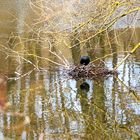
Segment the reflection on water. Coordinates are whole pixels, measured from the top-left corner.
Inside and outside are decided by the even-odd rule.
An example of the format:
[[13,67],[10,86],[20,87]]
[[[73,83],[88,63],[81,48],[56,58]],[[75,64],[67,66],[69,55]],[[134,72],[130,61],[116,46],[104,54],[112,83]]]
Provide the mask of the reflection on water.
[[[78,44],[80,39],[79,34],[74,34],[74,36],[66,39],[72,47],[75,43],[77,45],[72,49],[67,48],[59,42],[56,46],[55,41],[56,38],[50,37],[49,43],[53,45],[50,52],[47,46],[49,46],[46,42],[40,43],[33,41],[33,36],[30,41],[25,41],[25,48],[21,48],[23,44],[17,44],[21,40],[13,37],[9,42],[9,48],[13,48],[15,51],[24,50],[24,55],[22,52],[20,57],[14,52],[6,52],[10,56],[6,57],[1,49],[0,53],[0,72],[9,77],[8,81],[0,77],[0,139],[34,139],[34,140],[41,139],[86,139],[90,140],[95,139],[136,139],[140,138],[140,88],[140,61],[139,50],[120,66],[118,70],[119,74],[118,76],[112,76],[96,81],[86,79],[77,81],[66,76],[64,70],[61,65],[57,66],[52,63],[52,62],[42,58],[49,58],[55,62],[62,61],[53,52],[57,52],[61,57],[65,56],[70,63],[78,65],[81,55],[89,55],[92,61],[102,57],[105,66],[112,70],[122,59],[127,54],[123,52],[130,50],[133,46],[139,42],[140,29],[135,30],[131,29],[127,29],[125,30],[115,30],[115,37],[110,33],[110,38],[104,38],[104,34],[87,42],[83,46]],[[10,32],[15,32],[22,35],[25,17],[27,13],[22,11],[21,7],[18,8],[21,15],[17,25],[12,24],[16,29],[12,28],[12,30],[4,30],[0,42],[5,45],[10,35]],[[23,1],[18,0],[16,4],[22,6],[26,9],[24,4],[18,4]],[[26,52],[33,53],[35,57],[26,54]],[[0,30],[3,25],[0,24]],[[116,42],[112,39],[116,38]],[[41,70],[37,69],[41,66]],[[108,55],[113,53],[115,55]],[[10,15],[10,21],[12,18]]]

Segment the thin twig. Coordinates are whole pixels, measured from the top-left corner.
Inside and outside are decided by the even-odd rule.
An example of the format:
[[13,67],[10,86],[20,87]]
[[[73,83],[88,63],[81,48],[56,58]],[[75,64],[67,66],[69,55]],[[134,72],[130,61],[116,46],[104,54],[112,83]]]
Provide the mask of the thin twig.
[[125,61],[126,61],[127,58],[136,51],[136,48],[137,50],[140,46],[140,42],[136,45],[135,45],[133,49],[126,55],[124,59],[122,59],[122,61],[112,70],[114,71]]

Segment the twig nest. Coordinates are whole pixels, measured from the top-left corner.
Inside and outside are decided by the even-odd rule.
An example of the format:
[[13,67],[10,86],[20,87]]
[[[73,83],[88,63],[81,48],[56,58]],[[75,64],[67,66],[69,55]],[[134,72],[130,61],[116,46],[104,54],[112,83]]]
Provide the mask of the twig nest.
[[69,76],[70,76],[75,79],[87,78],[92,79],[96,79],[100,77],[104,77],[110,74],[112,74],[115,72],[111,70],[109,70],[105,67],[101,66],[96,66],[91,63],[87,65],[83,65],[73,66],[68,72]]

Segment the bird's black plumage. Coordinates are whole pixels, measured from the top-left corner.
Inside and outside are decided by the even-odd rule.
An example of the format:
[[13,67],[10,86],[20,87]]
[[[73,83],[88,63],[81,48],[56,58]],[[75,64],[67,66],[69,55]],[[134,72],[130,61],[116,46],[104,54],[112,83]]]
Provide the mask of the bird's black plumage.
[[90,57],[88,56],[82,56],[80,60],[80,64],[84,65],[88,65],[90,62]]

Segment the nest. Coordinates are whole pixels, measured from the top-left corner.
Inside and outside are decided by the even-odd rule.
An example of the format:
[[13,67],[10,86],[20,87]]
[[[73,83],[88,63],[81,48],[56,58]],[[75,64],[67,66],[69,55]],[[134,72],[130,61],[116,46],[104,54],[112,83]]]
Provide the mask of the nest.
[[106,77],[108,75],[116,73],[117,72],[111,71],[113,70],[108,70],[107,68],[100,65],[96,66],[91,63],[85,66],[86,65],[83,65],[74,66],[69,70],[68,74],[70,74],[68,75],[75,79],[86,79],[84,78],[93,79],[97,79],[102,77]]

